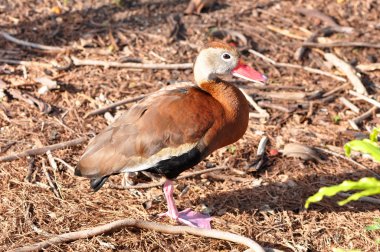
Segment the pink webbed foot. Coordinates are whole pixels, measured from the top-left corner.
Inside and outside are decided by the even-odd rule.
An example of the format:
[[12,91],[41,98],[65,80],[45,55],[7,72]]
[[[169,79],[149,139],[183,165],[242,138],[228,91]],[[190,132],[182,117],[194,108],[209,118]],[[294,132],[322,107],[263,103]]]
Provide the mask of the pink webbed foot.
[[210,223],[212,218],[208,215],[193,211],[189,208],[182,211],[178,212],[178,216],[173,215],[175,216],[170,215],[169,211],[158,216],[166,216],[170,217],[170,218],[178,221],[178,222],[188,226],[201,228],[210,229],[211,229],[211,223]]
[[181,223],[189,226],[202,228],[211,229],[211,223],[210,225],[211,217],[201,213],[195,212],[190,209],[186,209],[180,212],[179,213],[177,209],[174,201],[173,194],[174,188],[171,180],[167,180],[164,185],[164,192],[168,207],[168,211],[158,216],[168,216],[173,219]]

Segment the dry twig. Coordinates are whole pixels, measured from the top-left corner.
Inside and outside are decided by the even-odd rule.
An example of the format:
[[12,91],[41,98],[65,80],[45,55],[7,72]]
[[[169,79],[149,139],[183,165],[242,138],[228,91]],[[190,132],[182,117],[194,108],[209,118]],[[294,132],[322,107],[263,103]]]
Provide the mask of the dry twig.
[[355,113],[358,114],[360,111],[360,109],[355,105],[351,102],[345,98],[344,97],[340,97],[339,99],[344,105],[350,109]]
[[340,154],[333,151],[329,150],[319,147],[314,147],[314,148],[323,152],[340,158],[352,163],[361,168],[365,170],[366,170],[372,174],[377,178],[380,179],[380,175],[373,171],[367,167],[359,163],[352,159]]
[[171,234],[189,234],[206,237],[230,241],[248,246],[251,249],[256,252],[264,252],[264,249],[254,241],[246,237],[223,231],[211,229],[211,230],[185,226],[175,226],[140,220],[130,219],[122,219],[106,224],[97,226],[93,228],[80,231],[71,232],[59,235],[38,243],[10,250],[10,252],[23,252],[41,250],[50,246],[74,241],[81,239],[85,239],[104,234],[114,232],[126,227],[133,227],[146,229]]
[[269,117],[269,116],[268,112],[260,107],[252,98],[252,97],[247,94],[244,90],[245,89],[239,88],[240,90],[243,94],[251,106],[264,117]]
[[337,42],[325,43],[317,43],[309,41],[304,41],[306,42],[303,42],[302,46],[307,47],[325,48],[340,47],[361,47],[376,48],[380,48],[380,44],[376,44],[363,42],[347,42],[341,41]]
[[265,108],[270,108],[272,109],[281,111],[286,113],[290,113],[295,111],[297,109],[294,107],[290,108],[282,106],[282,105],[270,103],[270,102],[261,101],[257,103],[259,104],[258,105]]
[[325,53],[324,55],[325,59],[331,63],[337,68],[343,72],[348,78],[356,91],[361,94],[368,94],[366,89],[362,82],[358,76],[356,70],[350,65],[333,54],[331,53]]
[[358,92],[357,92],[350,90],[349,93],[354,96],[358,97],[360,99],[364,100],[373,105],[379,108],[380,108],[380,102],[379,102],[376,100],[372,99],[369,97],[365,95],[361,94]]
[[346,89],[351,86],[350,85],[349,83],[348,83],[346,83],[333,89],[329,91],[322,95],[323,98],[328,97],[336,93]]
[[252,49],[249,49],[248,51],[253,54],[259,57],[269,63],[277,67],[285,67],[289,68],[302,69],[309,72],[326,76],[330,77],[334,79],[343,82],[347,80],[339,76],[323,71],[319,69],[294,64],[286,63],[281,63],[277,62],[262,54]]
[[92,111],[88,113],[83,117],[86,118],[90,116],[101,114],[114,108],[130,103],[138,101],[147,96],[145,95],[141,95],[143,96],[140,96],[132,98],[128,98],[114,103],[110,104],[98,109]]
[[13,65],[31,66],[43,67],[47,68],[54,67],[51,64],[39,62],[33,61],[23,61],[19,60],[5,59],[0,59],[0,62]]
[[52,145],[39,148],[33,149],[28,150],[21,153],[9,155],[10,156],[0,157],[0,162],[6,162],[11,161],[28,156],[31,156],[44,154],[49,150],[51,151],[68,147],[80,144],[87,140],[87,137],[81,137],[76,139]]
[[56,183],[53,182],[48,171],[47,170],[46,165],[45,167],[45,163],[42,159],[42,169],[45,176],[46,177],[49,184],[50,188],[53,192],[56,197],[62,199],[62,197],[58,189],[57,188]]
[[[165,181],[166,180],[162,180],[162,181],[151,183],[147,183],[134,185],[128,186],[122,186],[111,183],[110,184],[110,188],[119,189],[146,189],[154,187],[159,187],[164,185]],[[176,178],[175,180],[179,180],[188,178],[192,177],[206,173],[223,170],[227,169],[229,167],[223,166],[221,167],[216,167],[207,169],[184,174]]]
[[307,51],[307,49],[311,46],[306,46],[311,44],[315,45],[319,45],[319,43],[315,43],[313,42],[319,38],[317,37],[325,36],[328,34],[334,33],[337,32],[342,32],[341,28],[343,28],[340,26],[328,26],[318,30],[311,35],[302,43],[301,47],[297,49],[294,55],[294,58],[297,60],[301,60]]
[[371,64],[361,64],[356,66],[357,69],[361,71],[371,71],[380,70],[380,63],[375,63]]
[[170,64],[166,64],[158,63],[160,64],[150,63],[131,63],[133,62],[123,63],[111,61],[106,61],[87,59],[80,59],[73,56],[71,56],[72,61],[75,66],[93,66],[114,67],[120,68],[141,69],[177,69],[175,70],[184,69],[190,69],[193,67],[193,63],[186,63]]
[[375,106],[374,106],[366,112],[359,116],[352,119],[348,121],[352,128],[356,130],[360,130],[360,128],[358,126],[360,123],[368,118],[370,118],[379,108]]
[[351,27],[345,27],[341,26],[335,22],[335,20],[329,16],[318,10],[314,9],[300,8],[296,8],[295,11],[300,13],[306,16],[314,17],[319,19],[323,21],[327,26],[334,27],[334,29],[338,32],[347,33],[351,33],[355,30]]
[[39,49],[44,51],[55,52],[59,53],[67,51],[69,49],[57,47],[52,46],[48,46],[30,42],[24,41],[16,38],[5,32],[0,32],[0,34],[3,38],[16,44],[33,48]]

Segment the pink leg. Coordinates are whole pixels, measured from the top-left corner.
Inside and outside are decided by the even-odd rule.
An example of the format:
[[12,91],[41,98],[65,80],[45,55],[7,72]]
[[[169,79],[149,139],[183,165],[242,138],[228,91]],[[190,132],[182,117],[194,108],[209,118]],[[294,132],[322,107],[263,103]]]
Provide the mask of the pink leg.
[[164,216],[165,215],[179,222],[189,226],[197,227],[202,228],[211,229],[211,225],[210,224],[211,218],[210,216],[195,212],[190,209],[187,209],[183,211],[179,212],[178,211],[174,201],[173,194],[174,189],[173,184],[171,180],[167,180],[165,183],[163,188],[168,207],[168,211],[165,213],[160,215],[160,216]]

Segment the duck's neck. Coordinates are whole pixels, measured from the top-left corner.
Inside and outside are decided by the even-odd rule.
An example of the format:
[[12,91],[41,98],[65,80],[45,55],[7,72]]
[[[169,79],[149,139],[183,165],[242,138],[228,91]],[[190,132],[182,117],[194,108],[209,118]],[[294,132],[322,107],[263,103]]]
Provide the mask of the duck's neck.
[[233,85],[219,80],[213,80],[211,81],[203,82],[197,86],[207,92],[220,103],[224,110],[225,114],[223,131],[227,131],[223,134],[228,136],[222,141],[217,144],[217,148],[230,144],[236,141],[244,134],[246,130],[248,125],[249,113],[249,105],[246,99],[241,91]]

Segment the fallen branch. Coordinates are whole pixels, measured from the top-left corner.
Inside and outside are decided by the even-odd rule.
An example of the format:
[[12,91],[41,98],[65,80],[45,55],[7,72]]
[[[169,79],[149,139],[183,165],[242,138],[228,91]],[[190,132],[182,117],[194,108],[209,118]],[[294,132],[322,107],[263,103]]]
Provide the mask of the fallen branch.
[[59,158],[55,157],[54,156],[54,160],[57,161],[58,161],[68,168],[73,175],[75,171],[75,170],[76,169],[63,160]]
[[339,81],[344,82],[346,81],[346,79],[336,75],[323,71],[319,69],[312,68],[310,67],[293,64],[285,63],[281,63],[277,62],[262,54],[252,49],[249,49],[248,51],[253,54],[259,57],[265,61],[275,66],[276,67],[285,67],[289,68],[302,69],[309,72],[322,75],[327,76]]
[[352,163],[361,168],[365,170],[366,170],[372,174],[377,178],[380,179],[380,175],[373,171],[367,167],[359,163],[352,159],[340,154],[333,151],[329,150],[319,147],[314,147],[314,148],[323,152],[340,158]]
[[5,32],[0,32],[0,35],[5,39],[19,45],[25,46],[42,50],[52,52],[64,52],[68,50],[69,49],[57,47],[52,46],[48,46],[40,44],[30,42],[21,40],[16,38]]
[[59,191],[55,182],[53,182],[48,171],[47,170],[46,165],[45,167],[45,163],[46,162],[42,161],[42,170],[47,180],[51,190],[53,191],[54,195],[58,198],[62,199],[62,197]]
[[359,116],[352,119],[348,121],[352,128],[356,130],[360,130],[358,126],[360,123],[368,118],[370,118],[379,108],[375,106],[374,106],[366,112]]
[[380,48],[380,44],[376,44],[363,42],[343,42],[345,41],[326,43],[317,43],[310,41],[306,41],[304,42],[303,42],[302,46],[307,47],[325,48],[340,47],[361,47],[376,48]]
[[336,93],[337,92],[339,92],[348,88],[349,86],[350,88],[350,84],[348,83],[346,83],[333,89],[329,91],[322,95],[323,98],[328,97]]
[[269,102],[263,101],[261,101],[257,104],[260,106],[266,108],[270,108],[276,110],[278,110],[282,112],[289,113],[294,112],[296,109],[296,107],[289,108],[278,104],[274,104]]
[[160,64],[150,63],[131,63],[133,62],[123,63],[111,61],[92,60],[90,59],[80,59],[73,56],[71,56],[72,61],[74,66],[93,66],[114,67],[120,68],[141,69],[190,69],[193,67],[193,63],[186,63],[170,64],[166,64],[158,63]]
[[243,94],[251,106],[258,112],[264,116],[262,117],[269,117],[269,116],[268,112],[260,107],[252,98],[252,97],[247,94],[244,90],[245,89],[239,88],[240,90]]
[[319,45],[319,43],[314,43],[318,38],[319,37],[324,37],[330,34],[338,32],[342,32],[342,27],[337,25],[335,26],[328,26],[320,29],[313,33],[302,43],[301,47],[297,49],[294,55],[294,58],[297,60],[301,60],[307,51],[307,49],[311,46],[306,46],[312,44]]
[[33,66],[31,67],[35,66],[48,68],[53,67],[51,64],[38,62],[32,61],[23,61],[19,60],[5,59],[0,59],[0,62],[8,64],[15,65],[30,66],[28,67]]
[[344,105],[354,112],[354,113],[358,114],[360,111],[360,109],[354,104],[350,101],[348,100],[344,97],[340,97],[339,99],[343,104]]
[[349,93],[350,94],[359,98],[360,99],[364,100],[373,105],[379,108],[380,108],[380,102],[379,102],[376,100],[372,99],[365,95],[361,94],[358,92],[357,92],[350,90]]
[[97,226],[89,229],[61,234],[41,242],[10,250],[10,252],[25,252],[45,249],[50,246],[62,243],[66,243],[81,239],[87,239],[95,236],[118,231],[119,230],[126,227],[133,227],[140,228],[171,234],[184,234],[182,235],[190,234],[198,236],[206,237],[229,241],[245,245],[256,252],[264,252],[265,250],[256,242],[246,237],[228,232],[217,230],[204,229],[186,226],[174,226],[163,224],[147,221],[131,219],[122,219],[106,224]]
[[[146,183],[128,186],[123,186],[111,183],[109,184],[110,186],[110,188],[117,189],[122,189],[120,190],[129,189],[146,189],[154,187],[159,187],[164,185],[165,181],[166,180],[162,180],[162,181],[151,183]],[[193,172],[186,174],[184,174],[176,178],[175,180],[179,180],[184,179],[191,177],[192,177],[206,173],[227,169],[229,167],[223,166],[222,167],[218,167],[212,168],[207,169]]]
[[371,71],[380,70],[380,63],[375,63],[371,64],[361,64],[356,66],[357,69],[361,71]]
[[28,150],[21,153],[15,154],[9,155],[11,156],[0,157],[0,162],[6,162],[11,161],[22,158],[27,156],[31,156],[45,154],[48,150],[52,151],[80,144],[86,141],[88,137],[81,137],[76,139],[52,145],[39,148],[33,149]]
[[134,102],[138,101],[146,97],[146,95],[142,95],[137,97],[125,99],[114,103],[110,104],[98,109],[92,111],[88,113],[84,116],[84,118],[88,118],[87,117],[103,113],[119,106]]
[[366,89],[362,82],[358,76],[356,70],[350,65],[333,54],[331,53],[326,53],[325,52],[324,57],[327,61],[331,63],[337,68],[343,72],[348,78],[356,91],[361,94],[368,94]]
[[313,17],[317,18],[321,20],[328,26],[330,26],[334,28],[337,32],[347,33],[351,33],[355,30],[351,27],[345,27],[341,26],[335,22],[335,20],[331,17],[316,9],[312,9],[304,8],[300,7],[302,8],[296,8],[295,11],[300,13],[306,16]]

